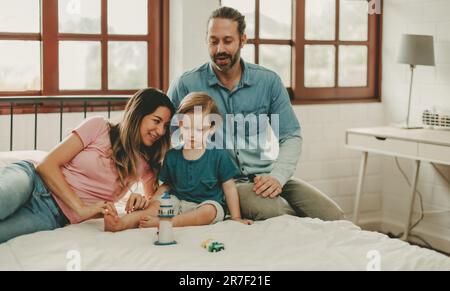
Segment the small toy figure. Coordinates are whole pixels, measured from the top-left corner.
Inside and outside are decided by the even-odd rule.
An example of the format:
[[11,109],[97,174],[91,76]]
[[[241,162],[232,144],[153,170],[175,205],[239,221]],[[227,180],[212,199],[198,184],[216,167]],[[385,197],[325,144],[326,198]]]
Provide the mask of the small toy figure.
[[218,252],[222,250],[225,250],[225,248],[224,244],[219,242],[212,239],[209,239],[202,242],[202,247],[206,249],[210,252]]
[[174,209],[170,197],[169,193],[165,192],[162,196],[160,202],[161,200],[160,208],[158,212],[158,216],[160,220],[157,234],[159,239],[155,243],[155,245],[169,245],[176,244],[176,240],[175,242],[174,238],[172,222],[172,218],[176,215],[174,215]]

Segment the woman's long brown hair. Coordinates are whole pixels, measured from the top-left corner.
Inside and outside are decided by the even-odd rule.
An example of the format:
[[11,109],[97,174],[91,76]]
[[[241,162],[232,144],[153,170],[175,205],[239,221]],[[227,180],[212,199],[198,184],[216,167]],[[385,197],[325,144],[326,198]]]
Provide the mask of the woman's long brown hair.
[[[147,162],[150,169],[157,175],[161,167],[162,161],[166,153],[170,147],[170,129],[166,130],[164,135],[149,147],[142,144],[140,133],[140,129],[141,123],[144,117],[154,112],[160,107],[164,107],[170,109],[171,117],[175,114],[175,109],[169,98],[162,92],[153,88],[147,88],[139,91],[129,100],[125,108],[123,119],[117,124],[110,124],[110,137],[112,148],[112,153],[111,157],[115,164],[117,169],[120,183],[122,187],[128,187],[130,182],[134,182],[138,180],[137,168],[141,157]],[[154,190],[158,185],[158,179],[155,179]]]

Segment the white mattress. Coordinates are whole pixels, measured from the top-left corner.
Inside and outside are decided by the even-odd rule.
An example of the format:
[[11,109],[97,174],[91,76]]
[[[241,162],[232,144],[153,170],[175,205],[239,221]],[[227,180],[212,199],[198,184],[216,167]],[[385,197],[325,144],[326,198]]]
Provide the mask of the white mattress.
[[[314,270],[366,270],[372,259],[373,251],[379,252],[381,270],[450,270],[450,258],[436,252],[410,245],[402,241],[391,239],[384,235],[374,232],[363,231],[349,221],[324,222],[318,219],[300,218],[287,215],[260,222],[248,226],[231,221],[226,221],[210,226],[176,228],[175,234],[178,244],[171,246],[154,246],[156,229],[137,229],[116,233],[103,232],[103,220],[94,220],[56,230],[37,233],[16,238],[0,246],[0,270],[65,270],[73,264],[73,250],[79,253],[81,270]],[[200,247],[202,240],[212,238],[225,243],[226,250],[216,253],[210,253]]]

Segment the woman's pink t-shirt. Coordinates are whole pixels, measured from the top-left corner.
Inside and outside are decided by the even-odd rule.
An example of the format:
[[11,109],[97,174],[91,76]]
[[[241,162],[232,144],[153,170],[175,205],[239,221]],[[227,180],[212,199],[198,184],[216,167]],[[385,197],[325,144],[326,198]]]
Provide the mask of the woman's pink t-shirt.
[[[85,205],[90,205],[100,201],[116,202],[124,196],[127,192],[128,188],[122,188],[119,183],[117,170],[113,161],[110,157],[111,149],[111,144],[109,134],[110,129],[108,121],[102,117],[91,117],[84,121],[76,128],[72,132],[77,134],[80,138],[83,144],[83,150],[70,161],[61,168],[63,174],[67,182]],[[156,177],[153,172],[142,158],[138,166],[138,174],[142,182],[147,183]],[[59,198],[53,194],[53,196],[63,212],[72,224],[82,221],[79,216]]]

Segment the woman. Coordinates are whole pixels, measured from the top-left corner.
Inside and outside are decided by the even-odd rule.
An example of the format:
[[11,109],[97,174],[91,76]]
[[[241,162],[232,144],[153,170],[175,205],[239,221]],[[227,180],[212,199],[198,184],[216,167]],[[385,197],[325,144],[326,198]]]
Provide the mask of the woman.
[[[111,124],[102,117],[94,117],[87,119],[72,131],[70,135],[50,152],[44,160],[35,167],[30,161],[23,161],[0,168],[0,243],[21,235],[46,230],[50,230],[62,227],[69,223],[74,224],[93,218],[97,218],[107,213],[117,215],[114,203],[126,194],[132,184],[141,180],[147,196],[152,196],[157,186],[157,176],[164,156],[170,145],[170,134],[168,127],[175,110],[169,98],[160,91],[149,88],[137,92],[127,103],[122,121],[115,125]],[[128,200],[126,210],[131,211],[148,207],[148,199],[133,193]]]

